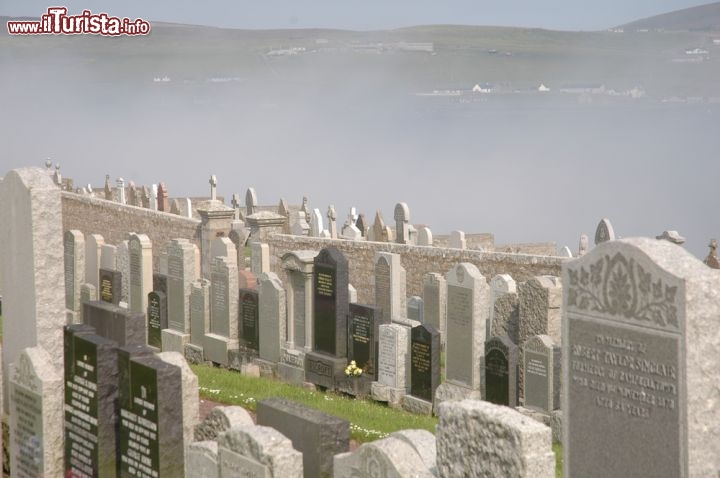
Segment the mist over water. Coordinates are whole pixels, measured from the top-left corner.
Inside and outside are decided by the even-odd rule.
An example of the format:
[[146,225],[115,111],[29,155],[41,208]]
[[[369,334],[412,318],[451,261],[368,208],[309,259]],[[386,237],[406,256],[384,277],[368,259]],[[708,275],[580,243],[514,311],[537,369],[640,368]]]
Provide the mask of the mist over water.
[[720,140],[720,105],[682,105],[645,102],[582,105],[574,101],[541,99],[463,103],[449,98],[417,97],[398,84],[388,85],[375,76],[313,85],[312,78],[245,78],[225,83],[192,82],[152,83],[152,77],[113,82],[76,63],[59,61],[55,64],[22,64],[3,69],[0,81],[0,128],[3,146],[0,155],[0,175],[17,166],[42,165],[46,156],[61,164],[61,172],[78,186],[102,187],[106,173],[139,185],[166,182],[171,197],[209,195],[208,176],[217,174],[219,194],[229,203],[232,192],[244,198],[247,187],[255,187],[261,205],[276,205],[282,196],[291,204],[300,204],[303,195],[325,215],[329,204],[334,204],[341,224],[353,205],[372,222],[376,209],[382,210],[386,223],[393,224],[393,205],[401,200],[409,204],[412,224],[428,224],[436,235],[459,229],[468,233],[493,232],[498,243],[553,241],[576,252],[580,233],[587,233],[592,240],[598,220],[609,217],[619,237],[654,236],[673,228],[687,238],[686,248],[703,259],[710,237],[720,237],[717,207]]

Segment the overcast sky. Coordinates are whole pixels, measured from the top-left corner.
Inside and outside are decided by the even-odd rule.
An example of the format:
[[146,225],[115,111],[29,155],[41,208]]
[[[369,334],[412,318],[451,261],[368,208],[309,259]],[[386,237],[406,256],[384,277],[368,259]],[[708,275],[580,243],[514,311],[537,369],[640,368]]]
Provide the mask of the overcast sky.
[[[160,21],[238,28],[264,29],[269,28],[309,28],[318,27],[369,30],[424,24],[458,24],[520,26],[567,30],[594,30],[603,29],[650,16],[710,2],[691,0],[606,0],[601,1],[568,0],[370,0],[217,0],[204,2],[188,0],[128,0],[121,2],[105,0],[67,0],[60,3],[68,8],[71,13],[79,13],[85,8],[97,13],[102,11],[115,16]],[[35,0],[1,0],[0,14],[15,16],[39,16],[55,3]]]

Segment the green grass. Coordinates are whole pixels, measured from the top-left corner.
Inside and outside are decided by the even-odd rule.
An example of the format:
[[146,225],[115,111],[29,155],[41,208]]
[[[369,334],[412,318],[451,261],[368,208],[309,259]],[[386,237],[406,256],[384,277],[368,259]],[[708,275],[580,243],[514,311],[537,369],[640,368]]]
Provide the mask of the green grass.
[[228,404],[241,406],[251,411],[255,411],[257,402],[265,398],[278,397],[289,399],[334,416],[348,420],[350,424],[351,437],[359,442],[366,442],[382,438],[395,431],[406,429],[425,429],[435,434],[437,418],[411,414],[402,410],[392,409],[371,400],[356,400],[340,395],[308,390],[275,380],[248,377],[235,372],[203,365],[193,365],[192,368],[199,380],[201,398]]
[[553,450],[555,454],[556,460],[556,478],[563,478],[563,449],[561,443],[553,443]]

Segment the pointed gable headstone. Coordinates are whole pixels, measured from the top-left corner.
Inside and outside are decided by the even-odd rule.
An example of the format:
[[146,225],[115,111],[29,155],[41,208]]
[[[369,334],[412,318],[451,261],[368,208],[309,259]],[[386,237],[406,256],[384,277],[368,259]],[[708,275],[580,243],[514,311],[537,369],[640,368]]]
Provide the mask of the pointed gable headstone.
[[608,241],[612,241],[615,240],[615,235],[613,227],[608,218],[603,218],[599,223],[596,229],[595,238],[595,245]]

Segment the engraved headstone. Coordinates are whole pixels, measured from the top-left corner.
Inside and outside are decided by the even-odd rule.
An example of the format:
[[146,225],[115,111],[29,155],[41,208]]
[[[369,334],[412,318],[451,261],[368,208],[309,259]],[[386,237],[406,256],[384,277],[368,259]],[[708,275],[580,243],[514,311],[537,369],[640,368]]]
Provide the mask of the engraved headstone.
[[100,300],[117,305],[120,301],[121,297],[122,279],[122,274],[117,270],[99,269],[99,276],[100,281],[99,288],[99,294]]
[[518,389],[517,385],[518,353],[518,347],[506,336],[490,338],[485,344],[485,358],[484,362],[485,370],[484,376],[485,380],[484,399],[489,402],[513,407],[517,406]]
[[411,384],[410,389],[410,394],[415,397],[419,398],[428,402],[432,402],[437,388],[440,383],[440,355],[441,351],[440,340],[440,333],[433,327],[427,324],[423,324],[411,329],[411,355],[410,364],[411,368],[410,377]]
[[350,318],[348,324],[349,328],[348,335],[349,339],[348,350],[348,360],[355,360],[357,367],[362,368],[364,376],[377,379],[376,354],[376,346],[377,340],[375,318],[377,311],[375,307],[352,303],[350,305]]
[[340,251],[333,247],[322,249],[314,260],[314,285],[313,289],[314,303],[314,350],[338,357],[345,357],[347,346],[347,320],[349,312],[348,289],[348,261]]
[[440,332],[441,336],[441,342],[445,343],[447,304],[447,286],[445,278],[440,273],[428,273],[423,276],[423,314],[425,323],[432,326]]
[[238,285],[237,267],[234,259],[227,256],[215,256],[212,262],[210,293],[210,320],[209,333],[205,335],[203,343],[204,355],[207,360],[224,365],[228,365],[228,351],[237,348],[238,334],[238,301],[237,297]]
[[717,293],[720,288],[720,277],[684,249],[665,241],[637,238],[612,241],[601,244],[581,258],[563,264],[563,353],[562,402],[565,476],[638,476],[673,477],[716,476],[720,466],[720,414],[719,400],[720,358],[717,334],[707,332],[716,326],[720,310]]
[[519,301],[516,282],[509,274],[498,274],[490,282],[491,293],[490,312],[490,316],[487,323],[488,327],[487,333],[487,337],[507,335],[514,343],[519,343],[519,328],[520,324],[519,307]]
[[154,356],[150,349],[134,348],[123,348],[118,351],[119,385],[119,409],[120,419],[118,435],[119,475],[123,477],[127,476],[150,477],[182,476],[184,468],[184,431],[182,399],[183,395],[181,369]]
[[104,244],[104,237],[98,234],[91,234],[86,236],[85,241],[86,248],[85,255],[85,282],[91,284],[97,288],[99,288],[99,273],[101,257],[101,251]]
[[157,349],[161,349],[161,331],[167,327],[168,321],[167,298],[164,292],[153,291],[148,294],[147,321],[148,332],[147,339],[148,345]]
[[378,380],[372,384],[372,395],[375,400],[399,404],[403,396],[409,391],[410,383],[410,328],[406,326],[397,324],[384,324],[379,326],[378,365]]
[[257,195],[254,188],[250,187],[246,192],[245,202],[246,204],[246,217],[256,213],[258,204]]
[[168,328],[162,331],[162,351],[175,351],[183,353],[185,346],[189,339],[190,327],[189,304],[189,298],[192,291],[192,285],[197,275],[196,265],[197,246],[186,239],[172,239],[167,248],[167,261],[168,265],[167,276]]
[[294,478],[303,478],[303,457],[302,453],[294,449],[292,443],[289,439],[273,428],[262,426],[239,426],[222,433],[218,438],[218,454],[220,465],[220,477],[255,477],[269,478],[273,477]]
[[560,347],[554,344],[551,338],[546,335],[538,335],[528,339],[523,346],[524,358],[523,366],[524,370],[524,407],[543,412],[547,414],[560,407],[560,382],[561,372]]
[[153,291],[152,247],[150,239],[144,234],[133,234],[130,235],[128,242],[129,260],[129,299],[130,309],[134,311],[145,311],[148,306],[148,294]]
[[613,227],[608,218],[603,218],[599,223],[596,229],[595,240],[595,244],[596,246],[603,242],[615,240],[615,235]]
[[74,325],[64,328],[64,379],[65,387],[64,436],[65,476],[100,476],[115,477],[117,469],[116,458],[116,403],[118,386],[117,343],[94,334],[94,329],[86,325]]
[[384,318],[388,321],[401,321],[405,318],[407,313],[406,306],[406,272],[401,263],[401,259],[399,254],[383,252],[375,252],[375,303]]
[[413,296],[407,299],[407,319],[419,322],[424,322],[424,306],[423,299],[418,296]]
[[83,308],[83,323],[92,326],[98,335],[117,342],[119,346],[134,345],[146,345],[147,330],[145,313],[132,312],[128,309],[103,301],[85,302]]
[[410,214],[409,209],[406,203],[402,202],[396,204],[394,211],[394,217],[396,224],[396,242],[400,244],[405,244],[409,243],[409,228]]
[[62,368],[42,347],[30,347],[23,350],[17,359],[9,368],[8,384],[9,394],[9,441],[10,467],[13,477],[30,478],[45,476],[63,476],[63,387]]
[[244,289],[239,290],[239,328],[241,335],[242,343],[247,347],[254,350],[259,350],[259,317],[258,292],[254,290]]
[[286,306],[285,291],[279,278],[274,272],[260,274],[258,282],[259,316],[259,358],[271,363],[277,363],[280,358],[280,352],[281,340],[283,344],[286,337]]

